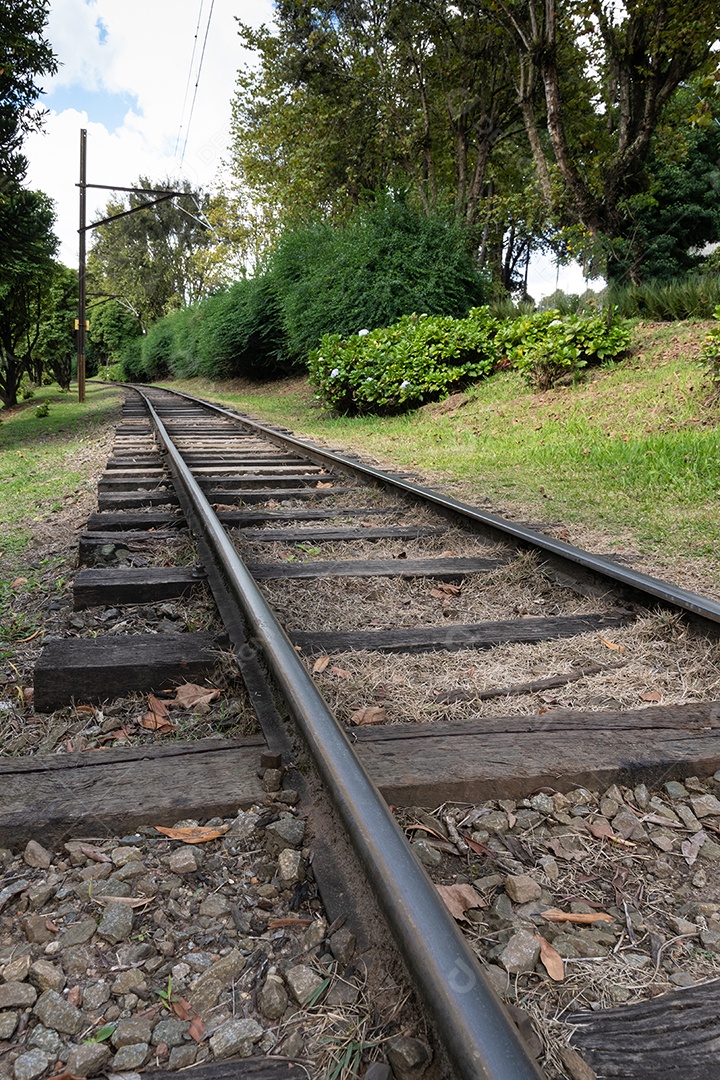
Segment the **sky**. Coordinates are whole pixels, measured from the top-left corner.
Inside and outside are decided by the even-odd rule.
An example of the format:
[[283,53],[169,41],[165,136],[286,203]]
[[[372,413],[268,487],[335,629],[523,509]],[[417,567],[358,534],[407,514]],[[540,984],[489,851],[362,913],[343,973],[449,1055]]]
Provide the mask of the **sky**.
[[[55,201],[61,261],[72,268],[78,265],[78,197],[80,129],[87,128],[87,183],[133,186],[142,174],[156,183],[168,177],[211,189],[217,181],[228,151],[230,114],[237,69],[249,59],[238,39],[236,17],[255,27],[272,22],[272,0],[52,0],[46,35],[60,63],[57,75],[44,81],[41,103],[48,112],[43,132],[27,137],[23,150],[29,161],[27,185],[44,191]],[[569,292],[582,292],[586,286],[578,265],[560,269],[559,280],[553,260],[536,258],[530,266],[529,293],[537,300],[559,286]],[[88,190],[88,222],[99,217],[112,192]]]

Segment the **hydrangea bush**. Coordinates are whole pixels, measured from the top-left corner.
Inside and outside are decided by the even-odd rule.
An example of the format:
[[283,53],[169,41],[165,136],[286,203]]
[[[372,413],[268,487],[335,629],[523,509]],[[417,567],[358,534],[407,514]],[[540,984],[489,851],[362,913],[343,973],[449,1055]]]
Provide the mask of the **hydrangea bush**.
[[309,359],[310,380],[318,389],[318,398],[340,414],[396,413],[442,397],[504,366],[518,370],[531,384],[542,390],[564,376],[577,374],[585,365],[616,358],[626,351],[630,337],[629,327],[613,315],[561,315],[556,309],[504,321],[495,317],[487,306],[472,309],[466,318],[420,315],[405,316],[391,326],[370,331],[365,328],[347,339],[338,334],[325,335]]

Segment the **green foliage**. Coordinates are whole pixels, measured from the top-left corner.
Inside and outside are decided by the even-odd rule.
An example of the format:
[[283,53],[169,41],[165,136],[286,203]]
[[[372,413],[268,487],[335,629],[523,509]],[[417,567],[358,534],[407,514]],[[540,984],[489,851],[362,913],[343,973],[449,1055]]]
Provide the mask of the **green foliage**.
[[113,298],[108,298],[92,304],[88,310],[90,326],[87,336],[87,341],[97,365],[106,365],[118,363],[126,340],[141,336],[142,331],[139,319],[127,306]]
[[271,273],[257,277],[238,281],[229,289],[210,298],[202,304],[198,312],[198,363],[200,373],[212,377],[242,376],[252,378],[268,377],[282,370],[285,349],[279,300]]
[[640,318],[653,321],[673,321],[694,318],[710,318],[720,301],[720,274],[694,274],[671,282],[652,281],[642,285],[608,286],[606,302],[613,305],[623,318]]
[[35,416],[38,418],[43,418],[48,416],[50,411],[49,403],[46,401],[39,404],[35,407]]
[[388,328],[357,334],[344,340],[339,334],[326,335],[310,358],[310,381],[319,388],[319,397],[337,412],[353,415],[371,413],[386,414],[400,412],[438,398],[492,372],[494,368],[512,368],[537,389],[546,389],[564,378],[577,376],[585,366],[617,358],[627,350],[630,338],[629,327],[612,315],[562,315],[556,310],[518,316],[500,322],[487,306],[473,309],[465,319],[409,315]]
[[486,281],[473,265],[461,229],[437,215],[419,215],[403,203],[386,199],[366,210],[358,210],[344,226],[312,225],[285,233],[266,264],[278,301],[285,339],[285,357],[292,363],[302,363],[326,332],[347,336],[363,328],[390,326],[402,316],[421,311],[429,314],[461,316],[483,299]]
[[[705,364],[714,386],[715,397],[720,397],[720,322],[710,330],[703,344],[699,360]],[[720,320],[720,304],[715,310],[714,315],[715,319]]]
[[[32,108],[42,92],[37,78],[57,72],[57,63],[49,42],[42,35],[48,19],[49,0],[25,0],[21,3],[12,3],[4,0],[0,7],[0,179],[22,179],[27,163],[19,151],[25,135],[41,128],[43,110]],[[0,230],[0,249],[5,248],[5,238]]]
[[36,390],[36,386],[30,382],[23,382],[20,389],[20,396],[22,400],[30,400],[35,397]]
[[506,355],[506,364],[521,374],[532,386],[541,391],[555,385],[563,378],[577,376],[586,366],[617,358],[627,351],[630,341],[630,330],[628,325],[618,319],[612,310],[598,315],[563,314],[553,309],[509,321],[501,328],[498,339]]
[[466,319],[421,315],[405,316],[392,326],[343,338],[338,334],[325,335],[318,349],[310,354],[310,381],[318,387],[323,401],[339,412],[351,414],[399,412],[439,397],[475,378],[489,374],[498,355],[495,340],[498,324],[485,307],[473,310]]

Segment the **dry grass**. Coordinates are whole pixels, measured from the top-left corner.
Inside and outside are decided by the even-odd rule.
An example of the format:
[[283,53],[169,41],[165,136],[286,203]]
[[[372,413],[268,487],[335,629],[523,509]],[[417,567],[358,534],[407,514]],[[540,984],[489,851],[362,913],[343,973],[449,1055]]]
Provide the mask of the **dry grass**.
[[[363,651],[331,653],[331,665],[322,673],[314,676],[322,692],[344,722],[361,707],[383,704],[388,724],[528,714],[554,707],[586,709],[651,707],[641,695],[659,692],[662,704],[679,704],[694,701],[710,701],[720,697],[720,643],[701,637],[666,615],[648,613],[629,626],[613,630],[611,638],[597,632],[533,644],[504,644],[485,651],[465,650],[419,654],[381,654]],[[578,667],[616,662],[621,658],[626,664],[620,669],[604,671],[553,691],[439,705],[433,699],[455,689],[478,691],[515,684],[564,673]],[[349,673],[347,678],[332,674],[332,666]],[[607,641],[623,650],[608,648]]]

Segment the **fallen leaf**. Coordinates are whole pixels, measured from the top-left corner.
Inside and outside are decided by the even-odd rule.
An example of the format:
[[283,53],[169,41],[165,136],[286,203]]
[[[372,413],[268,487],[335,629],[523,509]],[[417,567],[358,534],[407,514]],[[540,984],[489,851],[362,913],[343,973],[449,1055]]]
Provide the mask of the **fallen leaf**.
[[326,655],[318,657],[314,664],[312,669],[313,673],[321,673],[325,671],[330,662],[330,657]]
[[483,843],[475,840],[468,834],[461,832],[460,834],[468,846],[474,853],[492,857],[496,854],[493,850]]
[[165,703],[154,695],[150,693],[147,698],[149,710],[160,717],[169,717],[169,711]]
[[662,699],[662,693],[658,691],[652,691],[640,695],[641,700],[648,702],[660,702]]
[[456,920],[470,921],[465,917],[465,911],[474,908],[478,908],[487,906],[484,900],[471,885],[458,883],[449,886],[437,885],[435,887],[446,906]]
[[346,679],[351,678],[351,673],[344,669],[334,666],[329,668],[329,673],[334,675],[339,678]]
[[555,948],[540,934],[536,934],[536,938],[540,945],[540,958],[549,976],[556,981],[562,981],[565,976],[565,971],[563,958]]
[[682,842],[681,847],[681,852],[689,867],[694,864],[698,856],[700,850],[707,838],[706,833],[701,830],[694,834],[691,839]]
[[206,842],[223,836],[231,827],[227,824],[215,827],[203,826],[172,828],[155,826],[156,830],[172,839],[180,840],[185,843],[193,844]]
[[461,595],[462,590],[461,586],[455,585],[451,583],[443,582],[430,590],[430,595],[437,598],[444,598],[448,596],[457,596]]
[[458,553],[454,550],[448,549],[450,550],[445,550],[441,552],[439,558],[454,558],[458,557]]
[[616,651],[625,651],[625,647],[616,643],[612,642],[602,637],[601,636],[600,640],[608,649]]
[[267,925],[269,929],[276,929],[290,927],[307,927],[315,920],[308,918],[297,916],[295,917],[280,917],[270,920]]
[[206,1032],[203,1021],[197,1013],[191,1020],[188,1029],[188,1034],[197,1042],[201,1042],[205,1036]]
[[318,481],[315,488],[331,488],[334,486],[332,482],[324,482]]
[[177,688],[174,699],[170,704],[184,708],[191,708],[200,705],[209,704],[220,696],[221,691],[218,689],[200,686],[196,684],[189,683],[185,683]]
[[89,705],[78,705],[74,707],[76,714],[81,714],[85,715],[94,716],[95,714],[95,710],[93,706]]
[[80,844],[77,850],[78,850],[88,858],[99,863],[111,863],[112,861],[111,857],[104,852],[96,848],[89,845]]
[[161,733],[170,733],[176,730],[175,726],[165,717],[159,716],[155,713],[151,711],[142,716],[140,720],[141,726],[148,730],[157,731]]
[[381,724],[385,722],[386,716],[384,707],[380,706],[369,706],[355,711],[351,716],[349,721],[355,726],[368,726]]
[[548,921],[555,922],[569,922],[579,924],[590,924],[598,921],[607,922],[614,921],[612,916],[604,912],[581,913],[569,912],[564,912],[556,908],[551,908],[541,912],[541,916]]
[[27,584],[28,580],[26,577],[18,577],[11,582],[11,588],[16,589],[20,587],[25,584]]
[[412,824],[405,826],[405,832],[416,831],[422,831],[437,838],[442,841],[447,841],[447,837],[441,832],[423,824]]

